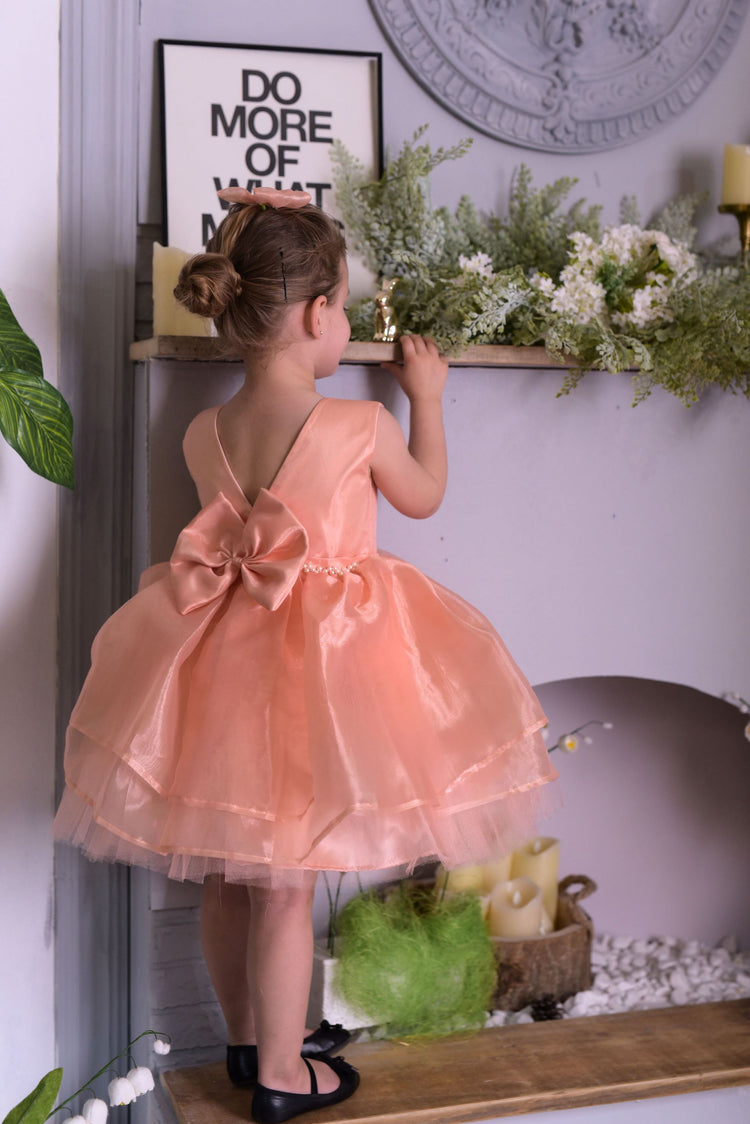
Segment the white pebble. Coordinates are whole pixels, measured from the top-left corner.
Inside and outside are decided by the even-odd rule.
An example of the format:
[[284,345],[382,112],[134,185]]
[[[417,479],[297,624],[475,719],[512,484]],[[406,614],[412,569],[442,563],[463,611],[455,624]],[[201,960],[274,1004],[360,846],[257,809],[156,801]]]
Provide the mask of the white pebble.
[[688,978],[685,971],[681,968],[678,967],[669,973],[669,982],[673,990],[676,989],[682,991],[688,989]]
[[[750,995],[750,955],[738,953],[736,938],[725,938],[717,948],[710,948],[693,939],[679,940],[673,937],[652,936],[647,939],[595,934],[591,958],[594,977],[592,987],[573,996],[560,1005],[564,1018],[583,1017],[606,1013],[739,998]],[[532,1022],[530,1007],[520,1012],[494,1012],[487,1025],[500,1026]]]

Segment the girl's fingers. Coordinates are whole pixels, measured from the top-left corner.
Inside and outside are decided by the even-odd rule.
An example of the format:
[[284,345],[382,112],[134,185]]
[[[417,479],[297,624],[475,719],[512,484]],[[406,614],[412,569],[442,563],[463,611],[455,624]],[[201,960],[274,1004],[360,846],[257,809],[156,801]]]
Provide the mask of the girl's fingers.
[[381,362],[380,367],[388,371],[403,383],[403,379],[408,376],[410,380],[421,370],[428,371],[423,366],[424,360],[431,364],[436,362],[447,369],[448,361],[441,354],[434,340],[430,338],[417,335],[405,335],[399,339],[401,346],[401,361]]
[[426,353],[436,356],[440,354],[439,350],[433,339],[416,335],[405,335],[399,338],[399,342],[401,345],[403,359],[417,355],[422,355]]

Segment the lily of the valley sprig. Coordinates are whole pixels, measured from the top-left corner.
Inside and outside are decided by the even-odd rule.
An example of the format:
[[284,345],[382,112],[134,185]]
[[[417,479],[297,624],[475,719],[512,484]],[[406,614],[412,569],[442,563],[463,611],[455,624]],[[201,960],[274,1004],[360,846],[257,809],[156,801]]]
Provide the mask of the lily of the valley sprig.
[[[740,712],[745,715],[750,714],[750,703],[736,692],[726,692],[720,697],[736,706]],[[750,742],[750,720],[745,724],[744,732],[745,738]]]
[[[84,1103],[79,1114],[72,1116],[72,1124],[106,1124],[109,1111],[106,1101],[97,1096],[92,1086],[95,1081],[107,1073],[121,1057],[130,1055],[131,1048],[142,1038],[153,1035],[155,1053],[165,1055],[171,1050],[169,1036],[160,1034],[153,1030],[146,1030],[129,1042],[125,1048],[112,1058],[80,1088],[59,1104],[54,1106],[62,1082],[63,1068],[53,1069],[44,1076],[34,1090],[8,1113],[2,1124],[41,1124],[66,1107],[72,1114],[71,1103],[89,1091],[92,1095]],[[108,1084],[109,1107],[131,1104],[141,1094],[151,1091],[155,1087],[152,1071],[146,1066],[133,1065],[126,1076],[115,1076]]]
[[549,746],[549,729],[546,725],[542,731],[543,736],[549,747],[551,753],[555,748],[568,753],[576,752],[582,744],[593,744],[593,738],[589,735],[581,736],[582,732],[592,726],[599,726],[605,730],[610,730],[614,727],[612,722],[599,720],[588,720],[588,721],[559,737],[553,745]]

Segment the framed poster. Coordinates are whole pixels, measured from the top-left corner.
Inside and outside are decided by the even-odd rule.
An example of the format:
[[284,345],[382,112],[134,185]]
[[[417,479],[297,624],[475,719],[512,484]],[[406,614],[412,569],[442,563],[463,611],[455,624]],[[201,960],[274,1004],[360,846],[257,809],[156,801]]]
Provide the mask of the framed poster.
[[[373,53],[160,40],[159,51],[162,93],[163,243],[191,252],[202,251],[229,206],[217,198],[217,191],[228,186],[265,186],[308,190],[315,204],[336,215],[330,149],[334,139],[342,141],[372,175],[380,176],[382,165],[381,54]],[[355,271],[351,289],[363,292],[372,285]]]

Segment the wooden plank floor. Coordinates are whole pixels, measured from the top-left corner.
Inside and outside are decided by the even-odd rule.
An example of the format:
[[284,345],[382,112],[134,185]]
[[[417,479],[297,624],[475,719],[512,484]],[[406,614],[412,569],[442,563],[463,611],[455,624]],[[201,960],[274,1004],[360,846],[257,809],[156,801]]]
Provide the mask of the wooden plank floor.
[[[726,1002],[530,1024],[432,1040],[386,1041],[349,1046],[345,1056],[361,1070],[362,1085],[351,1101],[300,1118],[313,1124],[459,1124],[550,1109],[560,1109],[750,1084],[750,999]],[[236,1124],[250,1119],[250,1092],[232,1089],[221,1063],[162,1074],[180,1124]]]

